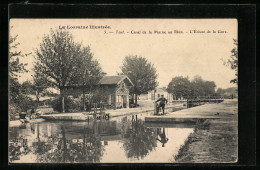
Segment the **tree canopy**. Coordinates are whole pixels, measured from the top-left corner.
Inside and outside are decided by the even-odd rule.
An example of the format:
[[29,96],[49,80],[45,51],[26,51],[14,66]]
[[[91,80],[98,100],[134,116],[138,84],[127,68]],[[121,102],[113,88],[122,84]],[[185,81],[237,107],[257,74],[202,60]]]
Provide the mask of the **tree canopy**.
[[237,39],[233,39],[235,47],[234,45],[234,47],[231,51],[231,55],[227,61],[224,61],[224,65],[228,66],[229,67],[233,70],[235,70],[236,74],[235,72],[235,78],[229,81],[232,83],[238,84],[238,41]]
[[186,98],[191,98],[203,96],[204,97],[209,96],[213,96],[215,93],[215,88],[216,86],[214,81],[204,81],[201,76],[196,75],[191,82],[188,77],[178,76],[173,78],[169,84],[168,85],[167,90],[168,92],[173,94],[177,98],[185,97]]
[[29,71],[25,68],[27,65],[27,63],[21,63],[19,59],[25,56],[30,55],[28,54],[24,54],[20,51],[17,51],[17,49],[20,44],[17,40],[18,35],[14,36],[15,37],[10,36],[9,41],[9,77],[12,79],[18,79],[16,78],[20,76],[17,74],[27,72]]
[[35,50],[35,57],[36,61],[34,65],[34,72],[42,77],[46,77],[50,84],[60,89],[64,87],[69,83],[77,69],[76,68],[76,58],[80,55],[81,45],[75,42],[72,36],[69,32],[60,30],[55,30],[51,30],[49,35],[44,35],[43,40],[39,48]]
[[[157,78],[158,76],[157,71],[153,64],[143,57],[135,55],[130,55],[125,57],[123,61],[123,65],[121,68],[121,70],[123,74],[128,76],[133,83],[134,84],[134,88],[130,89],[132,94],[136,94],[136,96],[149,91],[155,89],[158,85]],[[136,97],[135,102],[137,105],[137,97]]]
[[75,84],[85,86],[89,89],[98,83],[99,81],[105,74],[102,70],[102,69],[99,62],[98,61],[94,59],[93,53],[91,53],[90,48],[88,45],[87,47],[83,47],[81,51],[80,50],[80,55],[77,57],[76,62],[76,74],[72,78],[70,84],[75,85]]
[[76,43],[72,35],[68,31],[56,29],[58,30],[51,30],[49,35],[44,35],[42,42],[40,45],[40,47],[35,50],[35,57],[36,61],[34,65],[34,70],[36,74],[40,77],[44,77],[50,86],[60,89],[61,98],[62,106],[62,111],[65,112],[64,104],[64,100],[65,90],[66,86],[73,84],[84,85],[88,82],[95,82],[102,76],[102,72],[98,62],[95,60],[93,60],[93,55],[90,51],[90,47],[85,47],[80,43]]
[[15,36],[10,36],[9,39],[9,95],[9,115],[13,115],[13,119],[15,118],[15,114],[22,111],[26,111],[29,106],[29,104],[33,103],[31,99],[26,96],[22,94],[21,84],[18,81],[19,74],[24,73],[29,71],[26,69],[27,63],[24,63],[20,62],[20,59],[31,54],[23,54],[22,51],[18,50],[18,48],[20,44],[21,43],[17,42],[18,35]]
[[173,94],[178,98],[182,97],[183,96],[189,96],[191,91],[191,86],[189,85],[191,85],[188,77],[179,76],[177,77],[172,78],[171,82],[168,85],[167,90],[168,92]]
[[25,56],[21,51],[17,50],[17,49],[20,44],[17,40],[18,35],[14,36],[15,37],[10,36],[9,41],[9,75],[10,99],[10,103],[12,103],[16,101],[20,92],[20,84],[18,81],[19,73],[20,73],[28,72],[29,71],[25,68],[27,64],[25,63],[21,63],[19,59]]

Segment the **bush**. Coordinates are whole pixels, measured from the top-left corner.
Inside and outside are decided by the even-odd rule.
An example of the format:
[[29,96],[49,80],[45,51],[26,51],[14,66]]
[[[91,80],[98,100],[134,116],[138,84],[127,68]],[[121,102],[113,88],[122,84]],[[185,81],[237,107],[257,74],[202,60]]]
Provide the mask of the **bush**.
[[[66,96],[64,100],[65,106],[65,112],[73,112],[82,111],[83,105],[81,100],[77,98],[68,97]],[[53,106],[54,111],[62,112],[61,97],[58,97],[53,100],[48,102],[48,103],[52,108]]]
[[16,115],[21,112],[21,110],[19,106],[13,103],[11,104],[9,104],[9,116],[10,120],[15,120],[15,115]]
[[25,112],[29,109],[36,106],[37,104],[37,102],[31,99],[31,98],[24,95],[19,95],[18,100],[19,100],[18,104],[22,111]]
[[9,109],[9,114],[11,119],[13,119],[15,114],[21,113],[22,112],[26,112],[27,110],[36,106],[36,101],[34,101],[29,97],[25,96],[27,95],[19,94],[16,98],[16,100],[10,100]]

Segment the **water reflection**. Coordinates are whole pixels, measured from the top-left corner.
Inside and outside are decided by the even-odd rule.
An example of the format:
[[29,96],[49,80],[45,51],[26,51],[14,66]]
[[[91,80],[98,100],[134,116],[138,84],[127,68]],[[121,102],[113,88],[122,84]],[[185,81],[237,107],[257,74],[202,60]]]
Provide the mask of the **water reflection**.
[[144,125],[144,122],[140,120],[135,120],[137,121],[133,121],[127,132],[126,139],[123,145],[126,152],[127,157],[130,158],[137,158],[139,161],[139,158],[143,158],[151,151],[157,146],[156,139],[157,134],[156,134],[155,130],[150,128],[146,128]]
[[[177,147],[183,143],[188,134],[192,132],[192,128],[173,128],[169,127],[165,128],[161,126],[159,127],[148,127],[141,118],[137,119],[137,116],[129,116],[127,117],[123,117],[112,120],[101,120],[89,122],[50,121],[35,123],[28,123],[25,127],[19,128],[15,127],[10,129],[9,146],[9,159],[11,163],[20,162],[59,163],[80,163],[103,162],[125,162],[152,161],[157,154],[161,152],[167,152],[161,159],[166,162],[174,154],[163,149],[164,147],[169,149],[169,147],[177,151]],[[173,140],[177,134],[182,136],[179,141]],[[169,131],[170,133],[165,133]]]
[[28,140],[24,137],[26,136],[18,136],[17,130],[16,132],[12,127],[11,131],[14,131],[14,140],[11,140],[9,143],[9,152],[10,154],[9,159],[11,162],[15,160],[19,160],[19,158],[21,155],[25,155],[31,152],[31,150],[29,146],[28,145]]
[[[70,133],[65,134],[67,133],[66,132],[64,125],[61,125],[61,135],[56,136],[56,138],[51,137],[51,138],[47,139],[51,142],[47,142],[43,143],[42,150],[40,150],[44,152],[37,152],[37,162],[77,162],[99,162],[100,158],[103,154],[103,148],[101,144],[100,138],[95,136],[93,132],[89,128],[85,128],[82,131],[81,135],[79,134],[78,138],[70,138]],[[38,148],[40,147],[35,147]]]
[[[162,147],[164,147],[164,145],[168,142],[168,138],[166,136],[165,132],[165,128],[157,128],[157,133],[159,138],[156,138],[156,140],[160,141],[162,143]],[[163,129],[162,131],[160,130]]]

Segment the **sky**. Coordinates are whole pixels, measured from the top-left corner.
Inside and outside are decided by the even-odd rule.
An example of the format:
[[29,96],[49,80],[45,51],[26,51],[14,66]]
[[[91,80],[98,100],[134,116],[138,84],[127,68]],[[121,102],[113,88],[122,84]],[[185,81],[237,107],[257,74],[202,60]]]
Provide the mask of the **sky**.
[[[200,75],[204,80],[216,82],[217,88],[222,88],[235,87],[235,84],[229,83],[235,76],[235,71],[224,65],[222,60],[227,60],[231,54],[231,51],[234,46],[233,39],[237,39],[237,19],[10,19],[10,36],[18,35],[17,41],[21,44],[16,48],[24,53],[31,53],[33,54],[20,59],[21,62],[28,63],[27,68],[30,72],[20,75],[19,81],[22,82],[27,80],[31,80],[33,61],[34,49],[38,48],[44,34],[49,34],[51,29],[65,29],[72,34],[76,42],[82,42],[83,45],[90,47],[95,59],[99,61],[103,70],[108,75],[116,75],[120,70],[124,57],[130,55],[136,55],[144,57],[156,67],[158,76],[159,87],[166,87],[174,76],[187,76],[191,79],[196,75]],[[90,28],[90,25],[95,26],[103,26],[108,29],[96,29]],[[169,35],[169,31],[174,32]],[[82,29],[84,25],[86,29]],[[162,33],[163,31],[167,34]]]

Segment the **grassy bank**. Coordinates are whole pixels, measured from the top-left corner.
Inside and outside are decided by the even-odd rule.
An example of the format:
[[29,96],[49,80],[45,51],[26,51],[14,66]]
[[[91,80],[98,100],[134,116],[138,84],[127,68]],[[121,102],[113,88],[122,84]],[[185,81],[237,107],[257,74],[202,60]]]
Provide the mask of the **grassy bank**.
[[[185,143],[181,148],[178,153],[174,158],[177,163],[232,163],[237,161],[238,147],[237,149],[238,139],[238,127],[237,114],[233,114],[238,110],[233,106],[237,106],[237,101],[231,101],[222,104],[220,108],[222,109],[220,114],[228,115],[220,119],[211,119],[198,121],[195,126],[194,134],[193,132],[185,142]],[[218,111],[219,110],[215,110],[217,115]],[[224,106],[227,109],[223,109]]]

